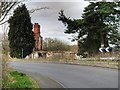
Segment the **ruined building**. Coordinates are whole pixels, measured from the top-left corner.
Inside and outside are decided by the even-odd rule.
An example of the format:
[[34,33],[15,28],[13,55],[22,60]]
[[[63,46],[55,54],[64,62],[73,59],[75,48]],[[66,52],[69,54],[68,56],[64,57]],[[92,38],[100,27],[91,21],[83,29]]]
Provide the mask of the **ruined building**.
[[43,46],[42,43],[43,45],[43,39],[41,35],[40,34],[40,25],[37,23],[35,23],[34,26],[34,34],[35,42],[35,46],[34,50],[37,51],[38,51],[42,50]]
[[[75,60],[76,58],[76,52],[74,51],[43,51],[43,39],[41,35],[40,34],[40,25],[37,23],[35,23],[34,26],[34,31],[35,45],[34,52],[27,56],[26,59],[33,58],[31,59],[42,58],[50,58],[48,59],[57,58],[62,59],[63,58],[67,60]],[[74,46],[70,48],[74,48],[77,46]]]

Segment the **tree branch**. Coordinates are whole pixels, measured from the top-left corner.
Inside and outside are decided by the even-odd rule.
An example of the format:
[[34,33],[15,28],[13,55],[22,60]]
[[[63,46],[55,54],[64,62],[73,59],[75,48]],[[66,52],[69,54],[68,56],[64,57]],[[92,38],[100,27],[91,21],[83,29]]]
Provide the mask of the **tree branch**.
[[17,2],[14,2],[5,13],[3,16],[3,17],[0,21],[1,22],[4,20],[8,13],[13,7],[16,3]]

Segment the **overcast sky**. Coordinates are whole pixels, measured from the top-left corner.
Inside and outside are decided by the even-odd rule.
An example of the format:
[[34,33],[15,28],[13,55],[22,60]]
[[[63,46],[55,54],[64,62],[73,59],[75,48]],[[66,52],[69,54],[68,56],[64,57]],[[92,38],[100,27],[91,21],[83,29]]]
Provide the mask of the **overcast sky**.
[[[65,27],[61,21],[58,21],[58,18],[60,10],[64,10],[66,16],[73,18],[79,19],[79,17],[80,19],[83,12],[84,7],[86,7],[89,3],[88,1],[80,0],[58,0],[60,1],[56,0],[27,0],[29,1],[25,2],[26,6],[27,6],[28,10],[35,9],[43,7],[48,7],[49,9],[35,11],[34,13],[30,14],[33,25],[35,23],[39,23],[41,27],[40,29],[41,31],[41,35],[43,38],[44,39],[49,37],[50,38],[57,38],[66,42],[69,44],[73,44],[73,45],[77,43],[75,42],[71,42],[71,40],[67,38],[72,38],[72,35],[66,34],[64,32],[66,28]],[[1,31],[3,30],[0,30],[0,33],[2,33]],[[2,29],[1,25],[0,28],[1,29]]]
[[[64,33],[65,29],[65,27],[61,21],[58,21],[58,18],[59,14],[58,14],[61,9],[64,10],[66,16],[73,18],[79,19],[79,17],[80,19],[83,12],[84,7],[85,7],[90,3],[81,0],[80,2],[34,2],[36,1],[32,2],[26,2],[26,5],[29,10],[33,9],[34,7],[34,9],[42,7],[48,7],[49,9],[42,10],[36,11],[35,12],[31,14],[31,19],[33,24],[35,23],[39,23],[41,27],[40,30],[41,28],[41,35],[43,38],[44,40],[47,37],[53,38],[57,38],[66,42],[69,44],[76,44],[75,42],[71,42],[71,40],[67,38],[71,38],[71,35],[67,34]],[[50,0],[52,1],[54,0]]]
[[59,13],[61,9],[64,10],[65,15],[69,17],[77,19],[81,18],[81,16],[85,7],[90,3],[86,0],[87,1],[81,0],[58,0],[60,1],[56,0],[29,0],[29,3],[28,1],[26,2],[25,3],[28,9],[28,10],[35,9],[43,7],[47,7],[50,9],[41,10],[33,12],[35,13],[30,14],[33,25],[35,23],[39,23],[41,27],[40,30],[41,28],[41,35],[43,38],[44,39],[49,37],[50,38],[57,38],[66,42],[69,44],[73,44],[73,45],[77,43],[75,42],[71,42],[71,40],[67,38],[72,38],[72,35],[66,34],[64,32],[66,28],[65,27],[61,21],[58,21],[58,16],[59,16],[58,12]]

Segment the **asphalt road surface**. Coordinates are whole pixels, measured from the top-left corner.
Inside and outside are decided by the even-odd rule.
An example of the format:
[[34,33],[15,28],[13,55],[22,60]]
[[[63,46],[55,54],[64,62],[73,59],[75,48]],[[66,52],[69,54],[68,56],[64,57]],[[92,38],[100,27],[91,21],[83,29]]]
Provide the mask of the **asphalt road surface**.
[[[45,76],[60,83],[64,88],[118,88],[118,70],[114,69],[105,68],[95,67],[88,66],[72,65],[61,64],[45,63],[29,62],[12,62],[11,61],[10,66],[25,73],[27,73],[33,77],[33,78],[37,77],[36,78],[38,82],[42,79],[40,76]],[[46,88],[50,88],[48,87],[46,86]],[[45,86],[44,87],[45,89]]]

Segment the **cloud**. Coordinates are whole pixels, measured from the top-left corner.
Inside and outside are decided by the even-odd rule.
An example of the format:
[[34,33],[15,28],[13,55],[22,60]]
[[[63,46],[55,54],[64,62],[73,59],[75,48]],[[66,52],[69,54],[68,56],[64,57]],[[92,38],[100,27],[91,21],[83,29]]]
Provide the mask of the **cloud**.
[[32,23],[35,23],[36,22],[40,24],[41,26],[41,34],[43,37],[44,38],[48,37],[61,39],[72,44],[68,38],[70,38],[70,35],[64,33],[65,29],[65,27],[62,22],[58,21],[58,18],[59,14],[58,14],[61,9],[64,10],[66,16],[73,18],[81,18],[81,16],[83,12],[84,7],[88,5],[90,3],[82,1],[80,2],[27,2],[26,4],[28,9],[30,10],[34,8],[34,9],[43,7],[47,7],[50,9],[45,9],[37,11],[35,11],[35,12],[31,14]]
[[[53,38],[57,38],[65,41],[66,42],[70,43],[70,44],[74,44],[75,43],[71,43],[70,40],[68,38],[72,37],[70,36],[72,35],[66,34],[64,32],[66,28],[63,24],[62,22],[58,21],[58,16],[59,16],[58,12],[59,13],[61,9],[64,10],[66,16],[73,18],[81,18],[81,16],[83,12],[84,7],[88,5],[90,3],[83,1],[85,0],[59,0],[59,3],[58,0],[27,0],[29,1],[25,2],[26,6],[27,6],[28,10],[35,9],[43,7],[47,7],[50,9],[43,9],[36,11],[35,12],[30,14],[33,25],[35,23],[39,23],[41,27],[41,34],[43,37],[44,38],[49,37]],[[2,29],[1,27],[0,29]],[[79,2],[76,2],[77,1]]]

